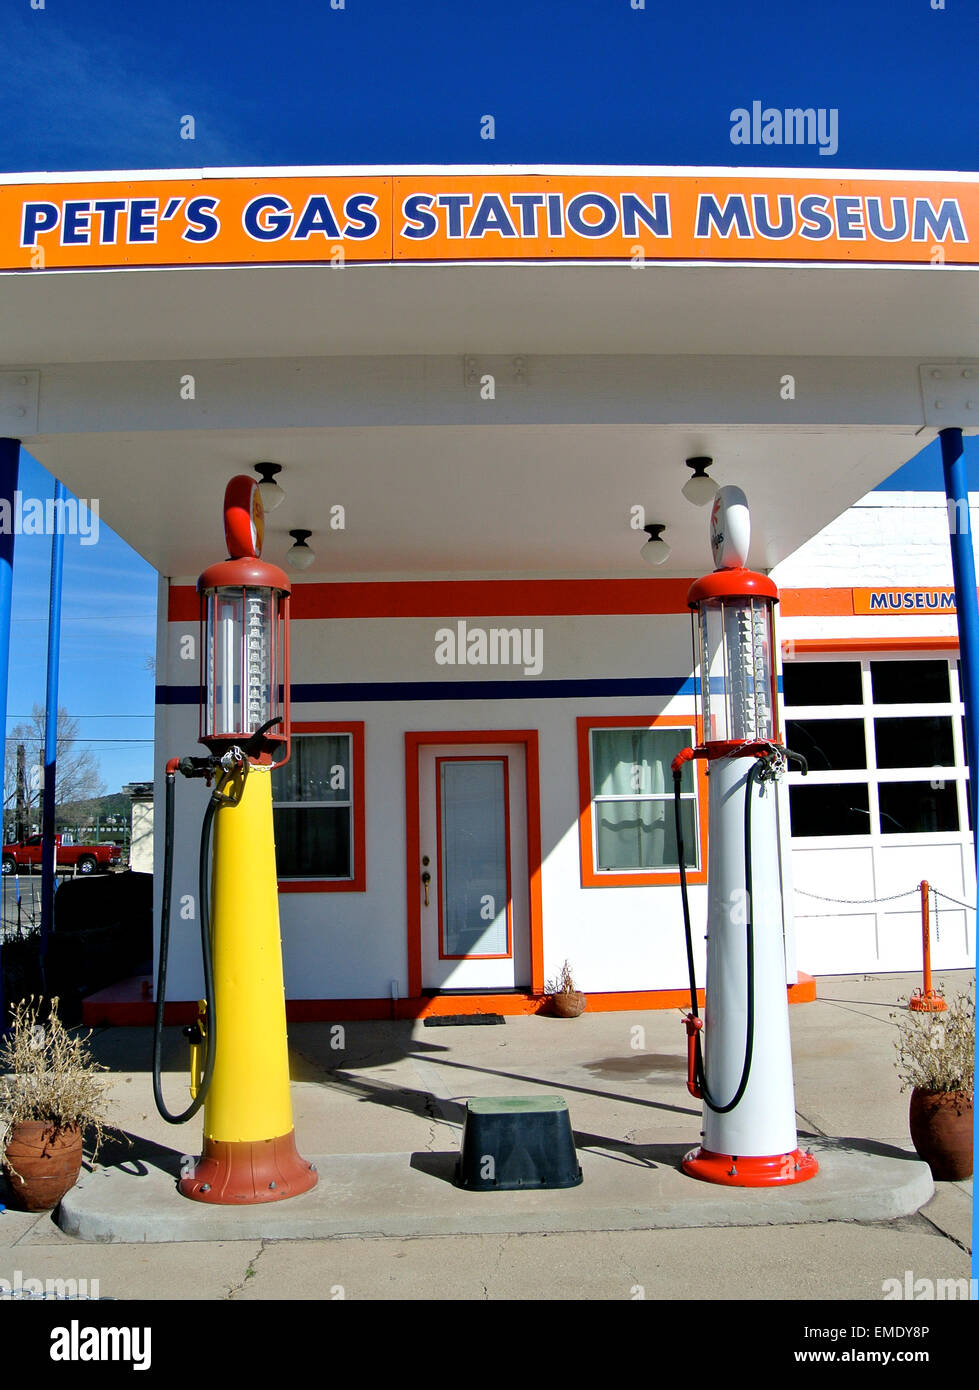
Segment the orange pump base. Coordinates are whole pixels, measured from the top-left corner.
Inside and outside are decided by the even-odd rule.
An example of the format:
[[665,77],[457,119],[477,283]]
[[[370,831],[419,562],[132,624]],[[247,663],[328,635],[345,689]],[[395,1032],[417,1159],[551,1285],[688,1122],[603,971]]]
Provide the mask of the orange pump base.
[[918,1012],[940,1012],[946,1010],[947,1004],[941,993],[933,989],[926,990],[916,989],[909,1000],[908,1006],[910,1010]]
[[203,1153],[197,1162],[193,1175],[182,1179],[178,1190],[188,1198],[207,1203],[227,1205],[255,1204],[285,1199],[312,1189],[319,1180],[315,1168],[297,1153],[294,1130],[285,1135],[263,1141],[222,1142],[205,1138]]
[[700,1180],[724,1185],[746,1187],[780,1186],[805,1181],[815,1176],[818,1171],[818,1161],[810,1154],[797,1149],[791,1153],[768,1156],[738,1156],[719,1154],[700,1148],[688,1152],[682,1162],[682,1169],[689,1175]]

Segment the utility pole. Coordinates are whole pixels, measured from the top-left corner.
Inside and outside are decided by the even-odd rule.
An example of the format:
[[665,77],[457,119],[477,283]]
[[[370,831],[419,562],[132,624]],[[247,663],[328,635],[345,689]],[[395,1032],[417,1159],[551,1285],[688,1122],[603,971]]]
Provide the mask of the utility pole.
[[27,801],[26,794],[26,751],[24,743],[18,743],[16,757],[16,799],[15,822],[15,842],[23,843],[26,837],[27,830],[26,825]]

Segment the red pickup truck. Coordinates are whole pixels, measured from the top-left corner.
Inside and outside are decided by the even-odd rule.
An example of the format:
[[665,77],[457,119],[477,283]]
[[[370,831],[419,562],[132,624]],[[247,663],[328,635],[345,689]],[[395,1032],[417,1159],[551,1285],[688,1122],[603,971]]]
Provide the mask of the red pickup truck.
[[[57,850],[56,861],[59,868],[76,866],[79,874],[90,874],[107,871],[119,864],[122,855],[119,846],[111,844],[76,844],[57,834],[56,839]],[[2,875],[7,876],[21,870],[32,872],[35,867],[41,868],[42,836],[33,834],[20,844],[4,844],[2,848]]]

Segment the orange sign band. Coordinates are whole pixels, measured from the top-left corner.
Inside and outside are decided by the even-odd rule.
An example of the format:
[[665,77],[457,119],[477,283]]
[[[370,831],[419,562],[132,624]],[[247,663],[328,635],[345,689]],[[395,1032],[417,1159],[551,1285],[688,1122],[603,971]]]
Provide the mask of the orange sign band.
[[853,590],[853,614],[894,615],[911,613],[956,614],[955,589],[914,587],[907,589],[894,589],[888,588],[872,589],[862,588]]
[[641,265],[646,261],[730,261],[950,265],[979,265],[979,183],[957,178],[792,175],[639,173],[601,174],[431,174],[262,176],[220,177],[166,176],[127,180],[0,184],[0,270],[153,266],[424,261],[609,260]]

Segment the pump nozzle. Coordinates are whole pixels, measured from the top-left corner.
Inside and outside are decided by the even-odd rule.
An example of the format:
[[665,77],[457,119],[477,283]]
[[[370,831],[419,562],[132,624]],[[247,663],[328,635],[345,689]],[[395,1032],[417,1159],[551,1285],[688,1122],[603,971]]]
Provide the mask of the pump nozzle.
[[685,1014],[684,1018],[687,1035],[687,1089],[692,1096],[699,1099],[703,1099],[703,1093],[697,1081],[697,1042],[698,1034],[703,1026],[703,1020],[692,1014]]

